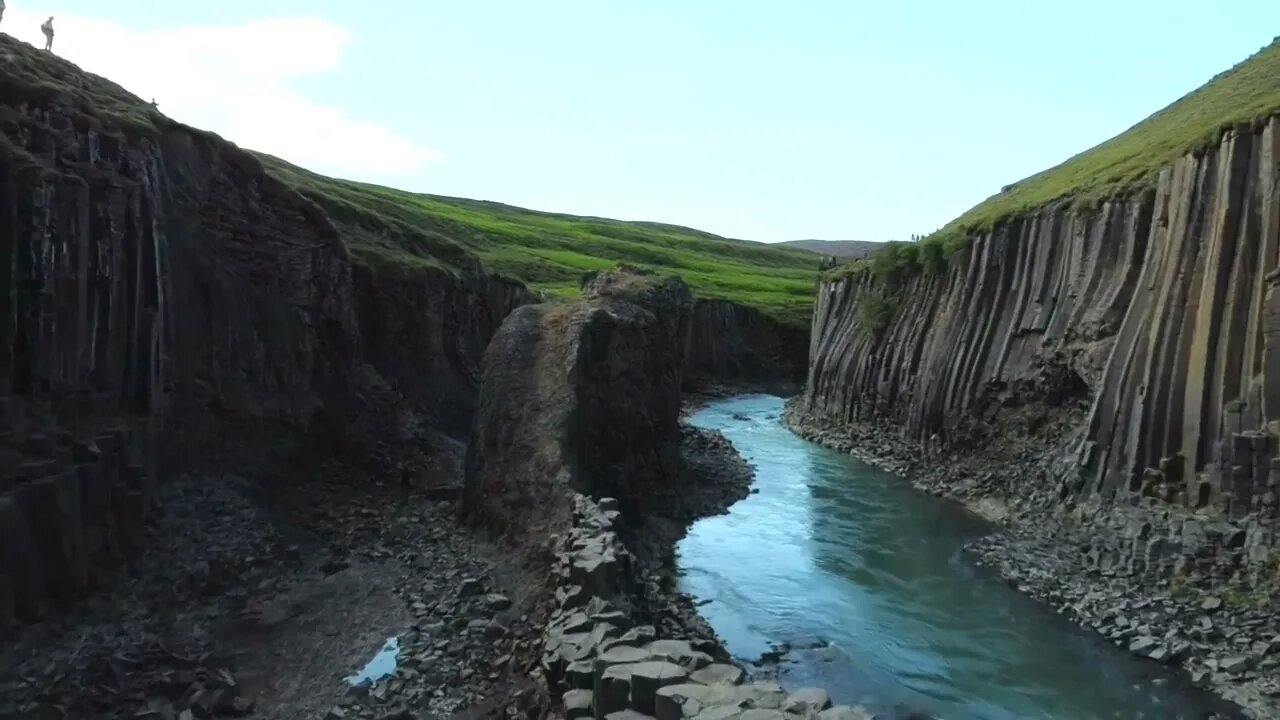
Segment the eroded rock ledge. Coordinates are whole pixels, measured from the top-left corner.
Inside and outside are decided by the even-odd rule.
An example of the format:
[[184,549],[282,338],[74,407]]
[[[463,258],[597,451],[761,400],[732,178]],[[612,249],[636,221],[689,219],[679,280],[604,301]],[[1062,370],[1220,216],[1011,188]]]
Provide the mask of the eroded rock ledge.
[[718,448],[717,440],[679,428],[680,391],[691,305],[687,289],[678,280],[661,280],[623,269],[590,280],[581,300],[561,305],[524,306],[509,317],[486,352],[480,401],[468,457],[465,514],[507,539],[515,550],[550,577],[542,660],[535,676],[554,706],[568,718],[779,718],[790,717],[869,718],[854,708],[833,708],[821,689],[787,693],[771,681],[743,685],[747,673],[733,663],[711,633],[699,628],[691,608],[655,597],[671,589],[663,579],[655,543],[670,546],[680,534],[671,528],[723,508],[746,492],[746,483],[710,480],[721,502],[712,501],[688,485],[708,475],[681,463],[682,440],[692,465]]

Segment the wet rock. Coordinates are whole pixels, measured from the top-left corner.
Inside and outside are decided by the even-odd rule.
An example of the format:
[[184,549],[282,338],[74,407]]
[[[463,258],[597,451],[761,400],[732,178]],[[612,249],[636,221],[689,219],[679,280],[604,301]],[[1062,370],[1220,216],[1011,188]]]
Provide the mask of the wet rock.
[[829,708],[820,712],[818,716],[820,720],[876,720],[874,716],[864,708],[841,705]]
[[774,709],[755,708],[744,710],[738,717],[743,720],[786,720],[787,716],[782,711]]

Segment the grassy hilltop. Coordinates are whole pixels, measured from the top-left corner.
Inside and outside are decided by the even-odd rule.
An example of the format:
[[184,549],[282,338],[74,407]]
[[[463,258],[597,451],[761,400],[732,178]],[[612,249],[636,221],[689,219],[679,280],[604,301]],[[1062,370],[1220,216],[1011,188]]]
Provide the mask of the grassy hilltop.
[[866,261],[840,267],[836,274],[868,270],[895,278],[918,271],[940,270],[959,251],[966,247],[970,236],[986,232],[1002,221],[1030,214],[1052,203],[1067,200],[1086,207],[1155,183],[1159,171],[1187,153],[1203,149],[1217,142],[1224,130],[1261,121],[1280,111],[1280,39],[1120,134],[1049,169],[1013,184],[963,214],[938,231],[916,244],[899,243],[885,248]]
[[808,324],[820,258],[808,251],[732,239],[677,226],[538,212],[492,202],[420,194],[317,175],[270,156],[259,155],[270,171],[322,206],[340,224],[357,257],[366,262],[435,266],[459,270],[478,258],[488,269],[523,281],[532,288],[559,297],[576,296],[583,273],[627,263],[682,277],[697,296],[727,300],[760,309],[788,323]]

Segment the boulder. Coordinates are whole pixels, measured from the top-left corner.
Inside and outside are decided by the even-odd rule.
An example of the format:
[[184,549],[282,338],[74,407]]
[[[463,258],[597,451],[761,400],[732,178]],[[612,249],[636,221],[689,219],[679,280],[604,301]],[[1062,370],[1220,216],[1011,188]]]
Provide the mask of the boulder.
[[706,685],[736,685],[741,683],[746,675],[743,669],[735,665],[723,663],[714,663],[695,671],[690,676],[692,681]]
[[590,690],[574,689],[563,694],[563,703],[566,720],[574,720],[580,718],[589,718],[592,714],[592,704],[593,694]]
[[875,716],[864,708],[860,707],[853,707],[845,705],[839,705],[824,710],[818,714],[819,720],[875,720]]
[[693,649],[689,641],[679,640],[659,640],[652,643],[646,648],[653,659],[668,661],[682,666],[690,670],[697,670],[711,664],[713,660],[708,654]]
[[825,690],[817,688],[804,688],[793,692],[788,695],[782,707],[787,713],[805,715],[810,711],[818,712],[831,708],[831,699]]
[[685,683],[688,678],[688,671],[683,667],[670,662],[650,661],[631,665],[631,707],[643,713],[651,714],[655,713],[655,703],[657,691],[663,687]]

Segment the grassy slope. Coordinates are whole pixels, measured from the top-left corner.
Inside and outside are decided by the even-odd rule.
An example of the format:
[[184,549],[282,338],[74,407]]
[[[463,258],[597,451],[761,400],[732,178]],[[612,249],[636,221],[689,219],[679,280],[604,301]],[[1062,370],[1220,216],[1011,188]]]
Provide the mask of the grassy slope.
[[537,212],[496,203],[419,194],[321,176],[268,156],[260,156],[269,170],[324,207],[343,226],[357,256],[369,261],[430,265],[459,270],[472,263],[473,252],[490,270],[524,281],[533,288],[560,297],[576,295],[585,272],[611,268],[622,262],[681,276],[698,296],[728,300],[761,309],[787,322],[808,324],[819,260],[810,252],[730,239],[682,227]]
[[[881,272],[888,268],[908,272],[941,266],[966,245],[970,236],[990,230],[1001,221],[1035,212],[1048,204],[1069,199],[1085,206],[1153,184],[1160,170],[1185,154],[1203,149],[1217,142],[1222,131],[1238,125],[1254,123],[1280,111],[1280,38],[1209,82],[1117,136],[1050,169],[1023,180],[980,203],[919,244],[915,250],[893,247],[884,248],[878,259]],[[869,269],[870,263],[843,265],[834,273],[848,273]]]

